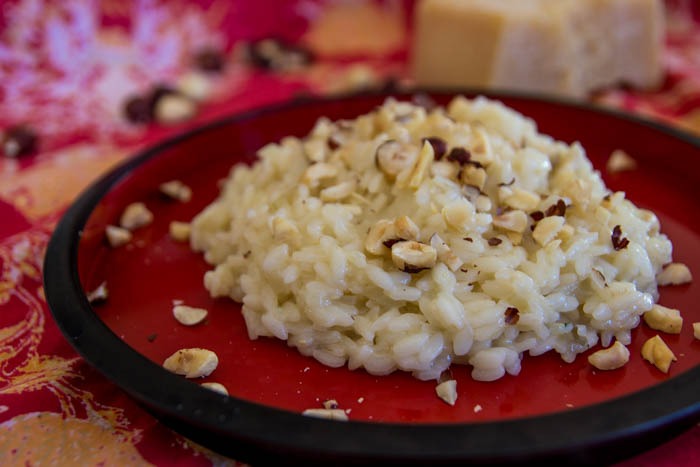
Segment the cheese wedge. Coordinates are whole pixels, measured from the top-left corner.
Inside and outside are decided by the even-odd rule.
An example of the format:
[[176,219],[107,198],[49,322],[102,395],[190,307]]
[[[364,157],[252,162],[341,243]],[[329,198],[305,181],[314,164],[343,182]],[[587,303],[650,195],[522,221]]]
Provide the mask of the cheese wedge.
[[472,87],[510,89],[583,97],[593,90],[622,82],[644,89],[658,85],[663,77],[662,54],[664,31],[664,13],[662,0],[419,0],[416,11],[414,41],[412,52],[412,73],[418,85],[444,87]]

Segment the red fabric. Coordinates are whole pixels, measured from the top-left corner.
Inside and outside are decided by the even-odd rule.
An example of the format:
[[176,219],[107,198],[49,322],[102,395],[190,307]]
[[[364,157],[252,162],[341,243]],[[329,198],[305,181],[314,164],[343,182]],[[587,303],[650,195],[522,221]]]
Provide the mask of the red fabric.
[[[16,160],[0,156],[0,465],[30,465],[53,462],[66,465],[118,464],[191,466],[234,463],[197,446],[168,430],[78,357],[53,322],[42,294],[41,273],[44,249],[57,220],[76,195],[96,177],[143,146],[222,115],[289,99],[300,93],[326,94],[351,89],[361,74],[365,84],[379,86],[385,78],[405,78],[411,3],[388,1],[348,3],[318,0],[200,1],[113,0],[5,1],[0,9],[0,127],[6,128],[19,123],[30,124],[39,134],[39,153]],[[318,62],[298,72],[280,74],[256,70],[230,56],[224,73],[212,80],[213,92],[193,119],[177,126],[133,125],[124,120],[121,109],[126,96],[146,90],[152,83],[173,82],[192,69],[192,53],[206,46],[232,51],[241,40],[274,36],[318,45],[318,33],[332,9],[346,8],[347,22],[356,16],[385,25],[370,42],[340,37],[335,52],[324,49]],[[665,64],[668,79],[656,93],[613,88],[598,94],[594,100],[664,120],[700,134],[700,9],[694,0],[670,0]],[[657,448],[620,465],[700,465],[700,426]]]

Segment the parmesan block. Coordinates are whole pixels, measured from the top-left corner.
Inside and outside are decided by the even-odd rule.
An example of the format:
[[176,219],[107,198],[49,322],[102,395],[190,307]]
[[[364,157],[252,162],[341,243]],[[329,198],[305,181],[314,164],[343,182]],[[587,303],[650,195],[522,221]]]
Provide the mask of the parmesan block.
[[418,0],[414,41],[412,53],[412,72],[418,85],[444,87],[466,86],[530,91],[584,98],[590,91],[613,84],[626,83],[643,89],[659,85],[663,75],[661,58],[664,33],[664,13],[662,0]]

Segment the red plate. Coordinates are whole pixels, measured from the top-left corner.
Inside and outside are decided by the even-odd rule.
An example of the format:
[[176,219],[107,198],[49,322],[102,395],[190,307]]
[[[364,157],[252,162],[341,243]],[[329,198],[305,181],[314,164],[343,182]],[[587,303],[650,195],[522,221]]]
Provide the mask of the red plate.
[[[621,369],[609,372],[595,371],[583,355],[570,365],[551,352],[541,357],[524,357],[521,374],[488,383],[472,381],[469,367],[452,366],[460,397],[453,408],[436,398],[434,381],[420,381],[403,372],[377,378],[361,371],[328,368],[274,338],[248,339],[239,305],[228,299],[210,299],[201,279],[208,267],[199,254],[192,253],[187,244],[174,242],[167,233],[172,220],[188,221],[218,195],[218,181],[226,177],[232,164],[251,162],[260,146],[288,135],[305,136],[318,117],[351,118],[368,111],[383,101],[384,96],[368,95],[334,100],[308,101],[222,122],[180,137],[138,158],[97,184],[73,209],[77,220],[71,228],[64,222],[57,230],[57,236],[76,236],[80,216],[87,219],[78,248],[77,263],[83,289],[90,291],[106,280],[111,296],[94,312],[123,342],[158,365],[173,352],[184,347],[205,347],[216,352],[221,362],[214,374],[205,380],[223,383],[236,401],[246,401],[298,413],[333,398],[348,412],[351,420],[412,424],[441,423],[467,425],[562,413],[616,399],[685,375],[692,376],[697,394],[700,357],[700,341],[694,339],[691,323],[700,321],[700,284],[696,281],[688,285],[661,288],[660,304],[681,309],[685,322],[681,335],[662,335],[678,358],[667,376],[640,358],[641,343],[657,333],[642,325],[633,332],[630,362]],[[700,219],[695,203],[700,199],[700,151],[697,141],[686,135],[616,113],[558,102],[504,95],[496,97],[536,121],[540,131],[567,142],[580,141],[612,190],[623,190],[636,205],[653,210],[660,217],[662,229],[674,243],[674,260],[687,264],[696,274],[700,274]],[[116,224],[125,205],[142,200],[155,213],[155,223],[136,232],[131,246],[109,249],[103,238],[106,224]],[[56,294],[65,295],[64,286],[51,288],[50,269],[57,260],[50,249],[47,259],[47,295],[58,322],[84,356],[94,363],[93,350],[78,345],[71,324],[77,318],[64,314]],[[211,311],[205,324],[185,328],[174,320],[171,312],[173,299]],[[158,192],[158,184],[177,178],[193,188],[193,200],[185,204],[165,200]],[[632,155],[640,166],[635,170],[607,176],[603,170],[607,157],[618,148]],[[698,397],[682,407],[685,421],[698,418]],[[110,366],[110,362],[101,359],[96,365],[133,393]],[[155,384],[171,375],[154,365],[148,376]],[[433,96],[442,105],[452,96],[443,94]]]

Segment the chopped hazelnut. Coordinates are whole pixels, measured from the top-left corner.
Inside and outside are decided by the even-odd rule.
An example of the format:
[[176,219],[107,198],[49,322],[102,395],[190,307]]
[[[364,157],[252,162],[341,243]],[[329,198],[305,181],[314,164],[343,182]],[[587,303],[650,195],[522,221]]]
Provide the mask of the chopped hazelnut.
[[437,394],[439,398],[449,405],[454,406],[458,397],[457,390],[457,383],[455,379],[451,379],[441,383],[437,385],[435,389]]
[[423,139],[424,143],[426,141],[432,146],[434,154],[435,160],[438,161],[446,154],[447,150],[447,143],[442,139],[438,137],[429,137]]
[[90,304],[94,304],[99,303],[106,301],[109,295],[106,282],[102,282],[99,286],[92,291],[87,294],[87,299]]
[[611,154],[606,164],[606,171],[609,173],[616,173],[624,171],[634,170],[637,166],[637,162],[628,154],[624,151],[620,150],[614,150]]
[[302,412],[302,415],[307,416],[318,418],[322,418],[331,420],[344,421],[348,421],[348,417],[346,413],[341,409],[327,409],[314,408],[310,409],[307,409]]
[[167,370],[180,375],[184,375],[187,378],[195,378],[208,376],[215,370],[218,365],[218,358],[216,354],[210,350],[199,348],[186,348],[177,351],[164,361],[163,366]]
[[425,142],[418,155],[418,161],[415,166],[408,181],[408,186],[415,189],[419,187],[429,170],[432,162],[435,157],[435,153],[433,151],[433,147],[427,142]]
[[662,338],[657,335],[649,339],[643,344],[641,351],[643,358],[651,363],[664,373],[668,373],[671,363],[677,359],[671,350],[663,340]]
[[434,233],[430,239],[430,245],[436,250],[437,254],[438,260],[442,262],[453,272],[458,270],[465,263],[457,256],[437,233]]
[[120,219],[120,226],[125,229],[132,231],[136,229],[150,224],[153,220],[153,215],[142,202],[134,202],[136,203],[129,204],[124,211]]
[[612,370],[617,369],[625,365],[629,361],[630,353],[626,347],[617,340],[613,345],[605,349],[600,350],[591,354],[588,358],[589,363],[596,368],[602,370]]
[[174,318],[180,323],[187,326],[192,326],[200,323],[206,319],[208,312],[206,309],[192,307],[184,305],[175,305],[172,310]]
[[390,140],[381,144],[377,149],[375,155],[375,161],[378,168],[389,178],[393,179],[401,172],[413,167],[418,156],[418,153],[414,147],[409,145],[404,145],[394,140]]
[[700,322],[697,322],[693,323],[693,328],[694,338],[700,340]]
[[657,276],[657,280],[658,284],[663,286],[668,285],[679,285],[691,282],[692,280],[692,275],[688,267],[682,263],[671,263],[664,267],[664,268]]
[[186,242],[189,240],[191,229],[190,223],[176,221],[172,221],[169,225],[169,231],[170,237],[174,240],[181,242]]
[[365,240],[365,249],[370,253],[377,255],[379,255],[383,253],[387,247],[386,242],[388,241],[397,239],[395,229],[394,222],[384,219],[383,219],[375,223],[370,229]]
[[679,334],[681,331],[683,320],[679,310],[669,308],[656,304],[655,303],[650,310],[644,313],[643,318],[646,324],[652,329],[672,334]]
[[208,389],[219,393],[224,395],[228,395],[229,394],[227,389],[223,384],[216,382],[203,382],[205,383],[201,383],[201,386]]
[[396,234],[399,239],[406,240],[416,240],[418,237],[420,232],[418,226],[409,217],[404,215],[397,218],[394,222],[394,229]]
[[432,268],[437,263],[437,252],[433,247],[416,241],[400,241],[391,246],[392,260],[396,267],[405,272],[414,273],[419,272],[422,270]]
[[483,168],[472,165],[467,165],[462,169],[460,177],[461,181],[465,184],[474,186],[478,188],[479,190],[483,190],[486,183],[487,175],[486,171]]
[[190,188],[179,180],[172,180],[167,182],[160,184],[159,191],[170,198],[177,201],[186,202],[190,201],[192,194],[192,192]]
[[124,228],[111,225],[107,225],[105,229],[105,234],[108,241],[111,247],[116,248],[124,245],[130,242],[133,236],[131,232]]

